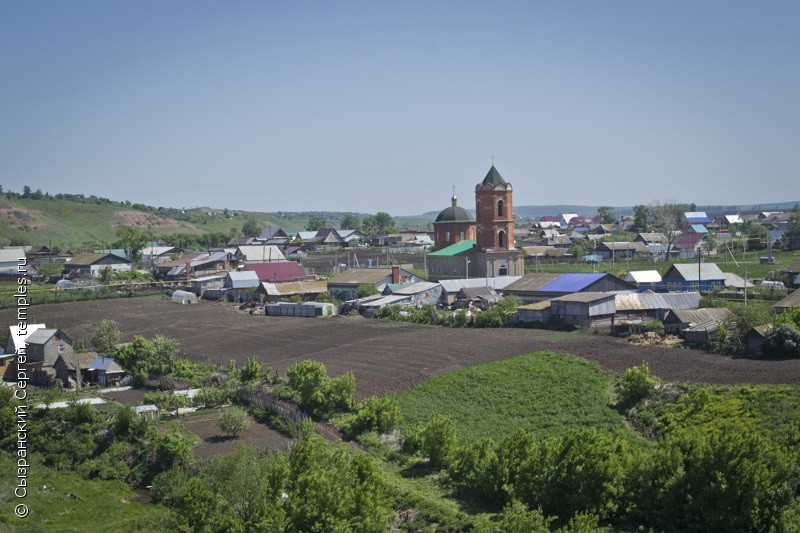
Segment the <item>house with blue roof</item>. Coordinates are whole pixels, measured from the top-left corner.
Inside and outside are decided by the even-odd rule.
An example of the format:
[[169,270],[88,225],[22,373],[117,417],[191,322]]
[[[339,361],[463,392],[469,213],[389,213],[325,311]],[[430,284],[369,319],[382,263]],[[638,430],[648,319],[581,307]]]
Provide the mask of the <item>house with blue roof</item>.
[[606,272],[599,273],[567,273],[563,274],[551,273],[535,273],[524,276],[517,281],[505,287],[501,292],[505,295],[515,295],[521,298],[524,303],[533,303],[582,292],[600,292],[637,291],[636,286]]

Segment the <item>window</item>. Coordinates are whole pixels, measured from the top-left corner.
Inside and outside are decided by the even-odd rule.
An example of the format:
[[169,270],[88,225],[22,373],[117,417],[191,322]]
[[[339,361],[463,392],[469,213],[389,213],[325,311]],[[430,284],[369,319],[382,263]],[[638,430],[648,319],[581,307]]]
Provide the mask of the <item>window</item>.
[[503,200],[499,200],[497,206],[498,204],[498,208],[497,213],[499,217],[501,217],[505,216],[505,207],[504,202]]
[[445,232],[445,242],[450,242],[451,238],[450,232]]
[[506,232],[501,230],[498,234],[498,247],[502,248],[506,247]]
[[465,234],[464,230],[463,232],[462,230],[460,233],[460,238],[462,241],[466,239]]
[[65,348],[63,344],[59,344],[58,347],[58,351],[59,353],[63,353],[65,352]]
[[504,276],[508,275],[508,270],[507,266],[503,264],[499,268],[498,275],[500,276]]

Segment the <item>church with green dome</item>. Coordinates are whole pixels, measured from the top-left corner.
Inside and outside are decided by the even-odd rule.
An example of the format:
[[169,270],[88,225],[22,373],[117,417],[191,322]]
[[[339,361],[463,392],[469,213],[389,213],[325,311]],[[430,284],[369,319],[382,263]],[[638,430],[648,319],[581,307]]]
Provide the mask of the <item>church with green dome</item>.
[[441,211],[433,224],[435,245],[427,260],[428,275],[433,280],[453,278],[488,277],[511,275],[524,275],[524,261],[522,253],[516,249],[514,237],[514,220],[512,200],[513,192],[512,185],[504,180],[493,164],[484,180],[475,186],[476,206],[476,219],[465,209],[457,205],[457,197],[453,195],[450,206]]

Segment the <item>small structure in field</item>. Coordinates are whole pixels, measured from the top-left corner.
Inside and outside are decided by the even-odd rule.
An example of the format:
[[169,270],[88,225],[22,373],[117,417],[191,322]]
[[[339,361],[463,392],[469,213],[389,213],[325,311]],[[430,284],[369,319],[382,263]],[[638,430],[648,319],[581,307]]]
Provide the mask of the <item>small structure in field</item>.
[[177,290],[172,293],[172,301],[182,304],[197,304],[197,295],[191,292],[179,290]]

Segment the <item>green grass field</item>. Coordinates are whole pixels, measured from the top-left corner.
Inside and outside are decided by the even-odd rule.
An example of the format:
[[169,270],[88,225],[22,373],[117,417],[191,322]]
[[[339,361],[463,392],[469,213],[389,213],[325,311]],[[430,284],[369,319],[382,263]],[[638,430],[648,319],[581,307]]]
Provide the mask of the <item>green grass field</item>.
[[[24,532],[69,532],[168,531],[167,520],[171,513],[166,507],[138,502],[138,495],[127,485],[121,481],[84,480],[79,474],[51,469],[34,463],[29,470],[28,495],[23,500],[13,496],[16,485],[16,465],[5,453],[0,458],[0,530]],[[30,514],[24,518],[14,517],[14,507],[20,503],[27,504]]]
[[613,378],[594,364],[574,356],[544,352],[537,352],[502,361],[475,366],[426,381],[397,396],[403,416],[402,426],[407,427],[415,423],[425,423],[439,412],[455,419],[459,437],[462,442],[471,442],[484,437],[499,439],[521,428],[529,430],[542,437],[563,435],[572,429],[591,427],[605,428],[611,431],[629,431],[622,416],[611,406]]

